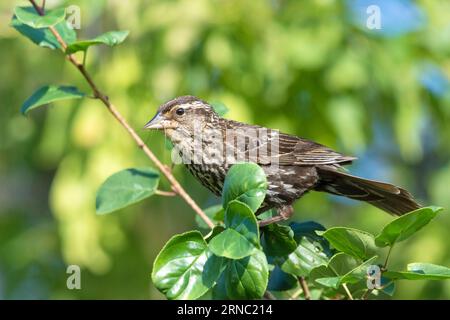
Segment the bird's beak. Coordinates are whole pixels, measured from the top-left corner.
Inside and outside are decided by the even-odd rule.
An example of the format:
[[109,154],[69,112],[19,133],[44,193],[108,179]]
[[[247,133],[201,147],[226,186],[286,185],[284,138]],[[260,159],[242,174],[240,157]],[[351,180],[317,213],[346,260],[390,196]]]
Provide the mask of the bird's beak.
[[177,124],[173,121],[167,118],[159,113],[157,113],[144,127],[143,129],[155,130],[174,129],[177,127]]
[[143,129],[156,130],[161,130],[165,128],[165,126],[164,125],[167,121],[164,116],[163,116],[159,113],[157,113],[144,127]]

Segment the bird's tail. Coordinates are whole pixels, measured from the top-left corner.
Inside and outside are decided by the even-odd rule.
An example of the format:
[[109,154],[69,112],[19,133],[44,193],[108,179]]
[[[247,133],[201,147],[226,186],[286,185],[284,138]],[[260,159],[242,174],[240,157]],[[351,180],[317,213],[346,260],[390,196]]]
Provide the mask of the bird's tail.
[[361,178],[344,173],[331,168],[322,167],[317,168],[320,179],[316,190],[323,191],[333,194],[347,197],[353,199],[367,202],[393,215],[401,215],[417,209],[421,207],[414,199],[410,193],[406,190],[391,184]]

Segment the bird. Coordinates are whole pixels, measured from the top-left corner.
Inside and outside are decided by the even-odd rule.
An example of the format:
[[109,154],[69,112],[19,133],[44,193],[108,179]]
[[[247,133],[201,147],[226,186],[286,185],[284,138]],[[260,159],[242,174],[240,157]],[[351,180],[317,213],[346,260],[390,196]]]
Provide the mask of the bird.
[[267,191],[263,202],[255,214],[258,215],[273,208],[278,213],[258,223],[262,226],[289,219],[294,214],[293,203],[310,191],[318,191],[366,202],[392,215],[399,216],[422,207],[407,190],[389,183],[372,180],[352,175],[342,167],[350,164],[358,158],[344,155],[316,142],[272,129],[223,118],[217,114],[211,104],[194,96],[179,96],[161,105],[152,119],[145,125],[144,129],[162,131],[172,143],[176,152],[191,174],[204,186],[217,196],[221,195],[226,175],[232,165],[239,162],[254,162],[262,168],[267,178]]

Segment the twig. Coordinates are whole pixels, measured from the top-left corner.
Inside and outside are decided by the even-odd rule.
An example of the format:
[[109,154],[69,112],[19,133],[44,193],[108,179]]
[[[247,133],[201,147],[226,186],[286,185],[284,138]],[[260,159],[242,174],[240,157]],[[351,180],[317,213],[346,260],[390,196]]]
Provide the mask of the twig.
[[346,284],[347,283],[343,283],[342,285],[349,299],[350,300],[354,300],[354,299],[351,293]]
[[289,298],[289,300],[296,300],[300,295],[300,294],[304,292],[302,288],[300,288],[296,290]]
[[83,58],[82,62],[83,66],[86,66],[86,61],[87,57],[88,49],[85,49],[83,52]]
[[[95,97],[102,101],[108,110],[125,129],[135,142],[137,145],[158,168],[164,175],[170,183],[173,189],[179,196],[183,198],[188,205],[199,215],[210,228],[214,227],[213,223],[210,219],[182,187],[170,171],[155,155],[145,144],[143,140],[139,136],[123,117],[114,105],[111,103],[106,95],[100,91],[90,75],[85,68],[85,66],[77,60],[74,54],[67,55],[67,59],[76,67],[86,80],[93,91]],[[49,29],[55,37],[58,42],[61,46],[62,51],[66,52],[67,45],[57,30],[51,25]],[[29,0],[39,15],[44,15],[43,9],[36,4],[35,0]]]
[[303,291],[305,298],[305,300],[311,300],[311,296],[309,288],[307,283],[304,277],[298,277],[299,283]]
[[387,253],[386,259],[382,268],[382,271],[384,271],[388,268],[387,267],[389,260],[393,247],[393,246],[392,244],[389,248],[388,255]]
[[367,300],[369,296],[373,290],[374,289],[367,289],[364,293],[362,297],[360,298],[363,300]]
[[176,192],[167,191],[157,190],[155,192],[156,195],[165,196],[175,196],[177,195]]
[[263,296],[266,300],[277,300],[276,298],[270,291],[266,290]]

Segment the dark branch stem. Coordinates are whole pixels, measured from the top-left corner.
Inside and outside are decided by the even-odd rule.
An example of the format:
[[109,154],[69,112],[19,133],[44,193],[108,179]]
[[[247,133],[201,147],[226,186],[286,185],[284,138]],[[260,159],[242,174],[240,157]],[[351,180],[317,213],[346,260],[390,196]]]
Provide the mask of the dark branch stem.
[[364,293],[362,297],[360,298],[363,300],[367,300],[369,296],[373,290],[374,289],[367,289]]
[[276,298],[270,291],[266,290],[263,296],[266,300],[277,300]]
[[304,277],[298,277],[299,283],[303,291],[305,298],[305,300],[311,300],[311,296],[309,288],[307,283]]
[[392,244],[389,248],[388,255],[387,253],[386,259],[382,268],[382,271],[385,271],[387,268],[389,260],[393,247],[393,246]]
[[[106,95],[100,91],[90,75],[85,68],[85,66],[77,60],[74,54],[67,55],[67,59],[76,67],[86,80],[93,91],[94,97],[102,101],[108,110],[113,116],[124,128],[135,142],[137,145],[158,168],[164,175],[170,183],[174,192],[184,199],[187,204],[199,215],[210,228],[214,227],[213,223],[207,215],[202,210],[183,188],[172,174],[171,172],[155,155],[145,144],[143,140],[139,136],[123,117],[115,106],[111,103]],[[62,51],[66,52],[67,45],[57,30],[51,25],[49,29],[55,37],[58,42],[61,46]],[[44,10],[36,4],[35,0],[29,0],[39,15],[44,15]]]

